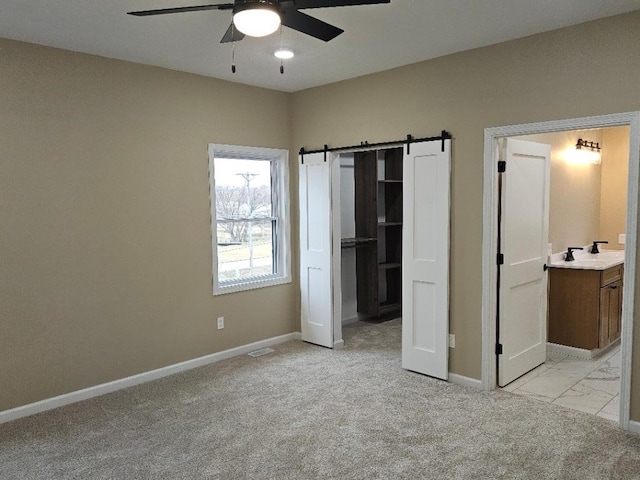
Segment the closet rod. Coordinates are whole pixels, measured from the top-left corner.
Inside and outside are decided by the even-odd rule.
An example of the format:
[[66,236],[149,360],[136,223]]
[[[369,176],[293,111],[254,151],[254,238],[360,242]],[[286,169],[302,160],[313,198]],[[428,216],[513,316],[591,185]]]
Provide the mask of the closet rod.
[[442,151],[444,151],[445,145],[445,140],[452,139],[451,134],[445,130],[442,130],[440,136],[430,137],[415,139],[409,134],[404,140],[402,140],[374,143],[369,143],[366,141],[361,142],[360,145],[356,145],[341,147],[336,147],[330,148],[325,144],[323,149],[315,150],[306,150],[303,146],[299,152],[303,164],[304,162],[304,154],[324,153],[326,162],[326,154],[329,152],[334,152],[354,150],[363,148],[373,148],[385,146],[399,146],[407,143],[408,150],[407,153],[409,153],[410,145],[412,143],[434,141],[442,141]]

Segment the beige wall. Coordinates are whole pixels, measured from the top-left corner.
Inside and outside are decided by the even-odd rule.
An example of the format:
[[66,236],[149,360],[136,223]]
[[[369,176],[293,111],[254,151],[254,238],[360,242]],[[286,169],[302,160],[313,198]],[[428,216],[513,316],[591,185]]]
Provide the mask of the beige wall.
[[595,142],[602,142],[602,130],[591,130],[587,131],[570,131],[524,136],[522,139],[551,145],[550,199],[549,212],[549,241],[552,245],[552,253],[564,252],[570,246],[584,246],[600,238],[600,222],[601,166],[577,161],[574,155],[576,142],[580,138],[585,138]]
[[[296,147],[317,148],[324,144],[334,146],[399,139],[410,133],[416,136],[429,136],[447,128],[453,135],[451,274],[450,331],[456,335],[456,348],[451,350],[450,371],[473,378],[480,378],[481,352],[481,284],[483,177],[483,131],[489,127],[640,110],[640,90],[636,88],[640,70],[640,56],[630,54],[640,42],[640,12],[629,14],[462,53],[293,94],[293,139]],[[636,327],[635,339],[632,418],[640,420],[640,327]]]
[[618,235],[626,232],[627,192],[629,149],[629,127],[619,127],[614,129],[607,129],[603,130],[602,149],[601,209],[600,216],[600,235],[602,239],[611,242],[605,247],[612,249],[624,249],[625,245],[618,243]]
[[[212,297],[207,143],[211,142],[284,148],[291,147],[289,95],[177,72],[0,39],[0,138],[0,325],[0,411],[50,397],[263,339],[298,330],[298,284]],[[215,319],[222,314],[226,319],[225,330],[217,331]]]
[[[467,52],[288,95],[170,71],[1,40],[0,141],[0,233],[0,306],[3,329],[0,338],[0,410],[298,329],[298,284],[218,297],[211,296],[210,245],[206,145],[210,142],[280,147],[311,148],[398,139],[409,133],[419,136],[437,134],[443,128],[453,132],[451,280],[451,332],[456,334],[456,347],[451,353],[451,372],[480,379],[483,132],[486,127],[640,110],[640,56],[631,54],[640,42],[639,12]],[[640,420],[640,327],[636,326],[633,365],[632,419]],[[297,212],[297,168],[292,161],[292,212]],[[213,326],[217,315],[227,317],[226,329],[219,333]]]
[[[549,226],[549,239],[554,253],[565,251],[570,246],[585,246],[596,240],[605,240],[610,242],[602,248],[611,249],[624,249],[624,245],[618,243],[618,235],[625,232],[627,204],[627,191],[629,144],[629,126],[590,130],[580,130],[523,136],[518,138],[551,145],[551,179]],[[575,156],[575,146],[579,138],[599,143],[602,147],[601,164],[585,163]]]

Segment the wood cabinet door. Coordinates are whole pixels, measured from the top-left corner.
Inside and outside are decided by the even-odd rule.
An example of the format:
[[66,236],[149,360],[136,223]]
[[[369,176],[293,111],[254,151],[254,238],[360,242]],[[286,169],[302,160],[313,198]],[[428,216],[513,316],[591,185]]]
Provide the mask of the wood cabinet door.
[[600,290],[600,305],[599,328],[599,335],[598,348],[603,348],[609,344],[609,339],[610,309],[612,289],[608,287],[602,287]]
[[596,349],[604,340],[601,336],[600,319],[604,302],[604,294],[600,285],[600,275],[599,271],[557,268],[550,268],[549,315],[549,327],[548,342],[589,350]]
[[609,341],[610,343],[618,339],[621,333],[621,317],[622,295],[622,285],[621,281],[617,281],[605,288],[610,289],[609,308]]
[[615,341],[620,337],[621,331],[622,281],[616,281],[600,289],[600,314],[599,337],[599,348],[603,348]]

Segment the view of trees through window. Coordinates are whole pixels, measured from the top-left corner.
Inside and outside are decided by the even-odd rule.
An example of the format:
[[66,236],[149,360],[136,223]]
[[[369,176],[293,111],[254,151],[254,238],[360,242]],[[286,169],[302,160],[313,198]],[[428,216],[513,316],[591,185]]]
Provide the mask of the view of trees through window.
[[277,218],[274,214],[274,198],[272,184],[272,162],[267,160],[258,160],[216,157],[214,161],[215,183],[215,199],[217,236],[218,273],[220,283],[233,282],[250,278],[275,274],[274,243]]

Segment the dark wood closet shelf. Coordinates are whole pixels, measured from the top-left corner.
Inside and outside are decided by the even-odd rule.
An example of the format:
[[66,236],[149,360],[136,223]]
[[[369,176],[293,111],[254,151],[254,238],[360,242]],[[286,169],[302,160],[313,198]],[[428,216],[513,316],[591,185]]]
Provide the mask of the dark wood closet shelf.
[[350,238],[345,238],[341,239],[341,248],[354,248],[362,246],[366,246],[374,244],[377,242],[377,238],[367,237],[352,237]]
[[402,224],[402,222],[379,222],[378,225],[380,227],[386,227],[401,226]]
[[403,180],[399,179],[382,179],[377,181],[379,182],[377,183],[397,183],[402,184]]
[[398,268],[401,268],[401,263],[390,262],[386,262],[384,263],[380,263],[378,266],[379,269],[382,270]]

